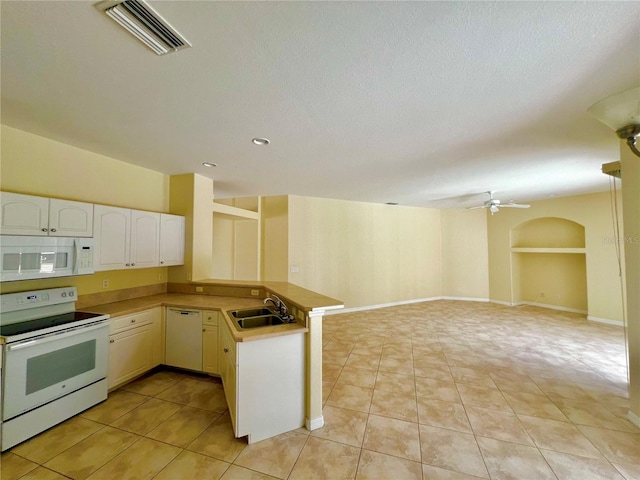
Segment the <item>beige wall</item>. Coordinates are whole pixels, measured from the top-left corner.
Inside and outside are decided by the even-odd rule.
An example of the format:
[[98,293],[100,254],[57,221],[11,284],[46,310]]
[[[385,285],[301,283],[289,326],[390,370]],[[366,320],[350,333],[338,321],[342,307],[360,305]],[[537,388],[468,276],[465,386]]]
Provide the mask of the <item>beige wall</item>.
[[585,254],[532,253],[514,254],[511,261],[518,262],[519,277],[514,274],[514,281],[521,292],[518,296],[514,291],[514,299],[516,303],[532,303],[586,313],[588,304],[587,294]]
[[[169,178],[163,174],[135,166],[104,156],[9,127],[2,125],[1,129],[0,170],[0,190],[42,196],[98,203],[151,211],[169,212]],[[103,272],[88,276],[1,283],[0,290],[4,293],[64,286],[76,286],[81,295],[167,282],[167,267],[158,268]],[[109,287],[103,289],[102,284],[104,279],[109,280]]]
[[[608,192],[545,200],[532,203],[530,209],[502,209],[498,214],[488,217],[490,299],[513,304],[523,292],[512,292],[512,275],[522,274],[517,265],[512,273],[510,234],[511,230],[524,222],[543,217],[556,217],[568,219],[585,227],[587,306],[589,316],[607,320],[622,321],[621,281],[617,262],[612,224],[610,196]],[[571,308],[573,300],[566,296],[555,300],[556,305]],[[553,291],[552,296],[569,294]],[[554,274],[550,272],[549,279]],[[539,302],[549,304],[553,302]]]
[[344,301],[346,308],[376,305],[442,296],[441,214],[440,210],[294,196],[288,198],[289,230],[289,267],[299,267],[299,273],[289,273],[289,281],[301,286]]
[[213,277],[219,279],[234,279],[234,240],[234,221],[229,218],[214,214],[213,219]]
[[166,175],[26,132],[2,125],[1,136],[0,190],[60,198],[168,213],[169,203],[169,179]]
[[262,263],[262,279],[270,281],[288,281],[289,269],[288,254],[289,256],[289,242],[288,235],[289,231],[288,200],[288,196],[271,196],[262,198],[262,244],[263,248]]
[[259,245],[258,238],[260,225],[258,221],[254,220],[236,220],[234,223],[234,239],[233,254],[234,264],[233,279],[238,280],[260,280],[259,269]]
[[459,209],[442,210],[442,259],[443,281],[442,296],[449,297],[485,300],[489,298],[489,271],[487,233],[487,215],[484,209],[473,210]]
[[171,192],[170,201],[172,213],[185,216],[185,261],[183,266],[171,268],[169,274],[170,282],[182,283],[194,280],[213,278],[213,180],[197,174],[186,174],[170,176]]

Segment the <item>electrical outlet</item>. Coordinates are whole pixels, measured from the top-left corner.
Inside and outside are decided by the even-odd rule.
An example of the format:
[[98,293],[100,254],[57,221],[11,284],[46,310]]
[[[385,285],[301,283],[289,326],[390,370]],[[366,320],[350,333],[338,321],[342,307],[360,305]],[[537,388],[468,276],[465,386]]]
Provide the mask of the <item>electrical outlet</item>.
[[107,288],[109,287],[110,283],[108,279],[104,279],[102,283],[102,288]]
[[258,296],[259,294],[259,290],[253,289],[251,291],[251,295],[254,296]]
[[163,279],[163,274],[161,273],[159,273],[158,278],[159,281],[162,281]]
[[299,271],[299,267],[297,266],[294,266],[290,267],[290,272],[293,273],[298,273]]
[[202,293],[203,291],[203,287],[201,286],[197,286],[196,285],[195,290],[198,293]]

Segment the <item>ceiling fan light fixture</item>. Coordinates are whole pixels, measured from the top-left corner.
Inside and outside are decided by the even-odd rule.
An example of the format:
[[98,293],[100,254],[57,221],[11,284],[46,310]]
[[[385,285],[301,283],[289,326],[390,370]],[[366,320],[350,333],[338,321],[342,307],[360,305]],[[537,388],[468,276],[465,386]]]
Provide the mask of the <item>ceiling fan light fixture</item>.
[[512,201],[503,204],[499,199],[494,198],[495,191],[487,191],[484,193],[489,194],[489,200],[485,201],[483,205],[476,206],[466,208],[470,210],[484,208],[488,208],[492,215],[499,212],[500,208],[506,207],[513,208],[528,208],[531,206],[527,204],[518,204]]
[[587,111],[598,120],[614,130],[620,139],[626,140],[627,144],[636,156],[640,157],[640,151],[635,143],[640,135],[640,87],[636,87],[629,90],[616,94],[610,96],[590,106]]
[[107,15],[157,54],[162,55],[174,52],[181,49],[191,47],[191,44],[162,17],[143,0],[107,0],[94,5],[100,10],[104,11]]

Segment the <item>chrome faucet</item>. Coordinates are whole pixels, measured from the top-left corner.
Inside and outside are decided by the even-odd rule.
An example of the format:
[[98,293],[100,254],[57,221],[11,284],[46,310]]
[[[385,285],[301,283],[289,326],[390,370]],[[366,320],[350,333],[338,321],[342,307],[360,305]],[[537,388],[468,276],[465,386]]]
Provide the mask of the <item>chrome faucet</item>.
[[285,303],[277,296],[271,293],[271,296],[264,299],[263,303],[266,304],[270,301],[277,308],[278,314],[282,320],[288,323],[295,321],[294,316],[287,313],[287,307]]

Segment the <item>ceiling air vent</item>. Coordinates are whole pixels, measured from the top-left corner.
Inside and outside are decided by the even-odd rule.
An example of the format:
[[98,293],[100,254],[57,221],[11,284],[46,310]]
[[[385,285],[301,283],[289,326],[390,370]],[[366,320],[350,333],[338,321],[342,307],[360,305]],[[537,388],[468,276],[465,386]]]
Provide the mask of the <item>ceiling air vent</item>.
[[96,4],[97,8],[103,11],[111,18],[145,44],[157,54],[162,55],[186,48],[192,45],[164,19],[143,0],[108,0]]

